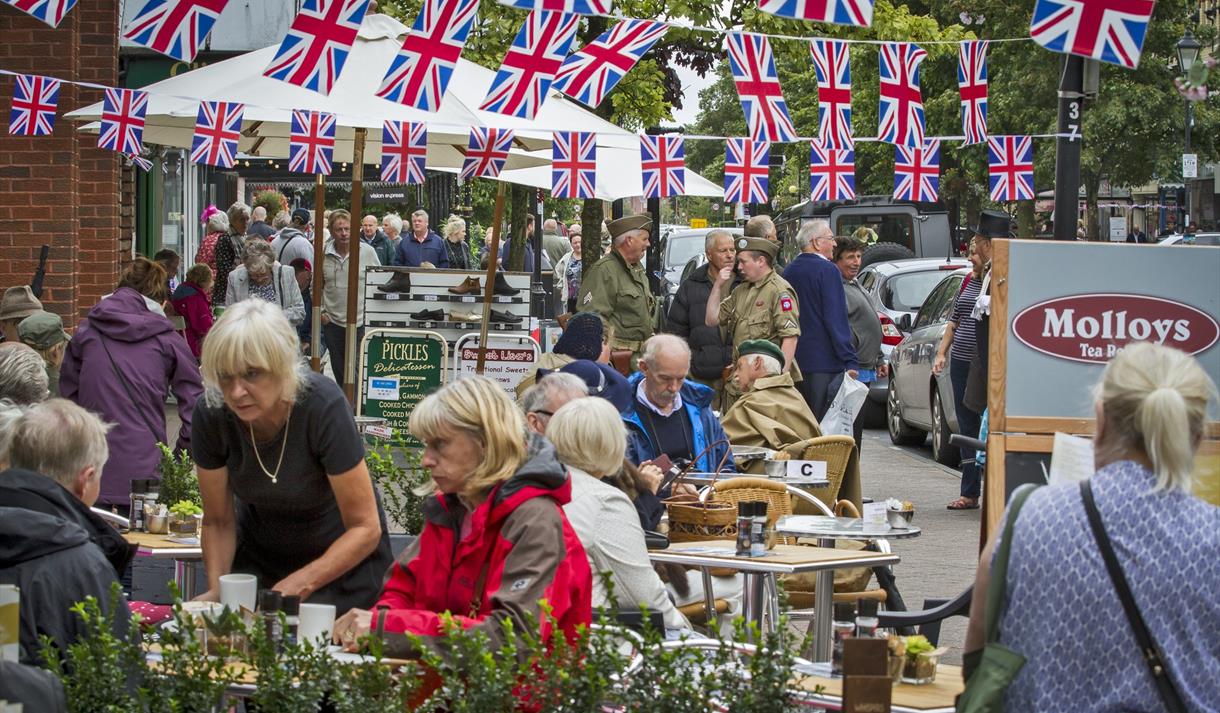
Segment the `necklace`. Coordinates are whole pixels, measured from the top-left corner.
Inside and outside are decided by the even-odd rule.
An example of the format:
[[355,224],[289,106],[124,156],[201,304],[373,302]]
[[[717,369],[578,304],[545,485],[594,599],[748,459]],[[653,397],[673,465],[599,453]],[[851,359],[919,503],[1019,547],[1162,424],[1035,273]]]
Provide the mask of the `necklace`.
[[284,433],[278,460],[275,471],[273,472],[268,471],[261,458],[257,441],[254,432],[252,423],[248,424],[250,434],[253,448],[258,464],[263,472],[271,481],[273,485],[277,483],[278,474],[282,466],[283,458],[285,453],[289,427],[291,421],[292,407],[290,406],[289,413],[284,428]]

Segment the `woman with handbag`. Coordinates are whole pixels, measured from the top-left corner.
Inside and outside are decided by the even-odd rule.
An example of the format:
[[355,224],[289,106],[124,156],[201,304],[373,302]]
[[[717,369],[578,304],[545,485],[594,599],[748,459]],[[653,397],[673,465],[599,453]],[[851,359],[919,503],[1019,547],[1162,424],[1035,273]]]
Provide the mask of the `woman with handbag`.
[[1095,473],[1090,480],[1015,492],[1005,522],[983,552],[976,580],[966,643],[967,684],[958,711],[1159,711],[1214,710],[1220,691],[1217,675],[1220,605],[1211,591],[1220,578],[1220,509],[1191,495],[1194,458],[1203,436],[1209,402],[1216,398],[1216,387],[1194,358],[1172,348],[1142,343],[1130,345],[1108,364],[1096,393]]

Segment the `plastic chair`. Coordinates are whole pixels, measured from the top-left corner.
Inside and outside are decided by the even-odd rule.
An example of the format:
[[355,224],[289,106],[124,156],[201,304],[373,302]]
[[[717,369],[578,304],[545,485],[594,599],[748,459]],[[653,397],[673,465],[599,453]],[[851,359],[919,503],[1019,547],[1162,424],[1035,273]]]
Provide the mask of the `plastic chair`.
[[942,621],[952,616],[960,616],[969,617],[973,589],[972,585],[952,599],[924,599],[924,609],[920,611],[883,611],[878,613],[879,627],[903,630],[918,626],[918,633],[924,635],[933,646],[937,645]]
[[[821,436],[790,445],[781,450],[795,459],[822,461],[826,462],[828,486],[822,488],[810,489],[806,491],[826,505],[836,502],[855,444],[854,438],[848,436]],[[801,513],[805,508],[797,508],[797,512]]]

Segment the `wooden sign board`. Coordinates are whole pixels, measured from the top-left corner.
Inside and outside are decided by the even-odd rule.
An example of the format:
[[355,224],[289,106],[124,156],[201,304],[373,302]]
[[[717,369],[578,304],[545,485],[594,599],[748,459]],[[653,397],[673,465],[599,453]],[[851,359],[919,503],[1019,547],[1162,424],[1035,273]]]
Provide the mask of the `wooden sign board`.
[[410,446],[420,446],[418,442],[408,435],[407,426],[410,415],[416,404],[447,381],[447,343],[443,336],[434,332],[399,329],[368,329],[361,344],[358,406],[360,415],[384,417],[394,432],[406,435]]

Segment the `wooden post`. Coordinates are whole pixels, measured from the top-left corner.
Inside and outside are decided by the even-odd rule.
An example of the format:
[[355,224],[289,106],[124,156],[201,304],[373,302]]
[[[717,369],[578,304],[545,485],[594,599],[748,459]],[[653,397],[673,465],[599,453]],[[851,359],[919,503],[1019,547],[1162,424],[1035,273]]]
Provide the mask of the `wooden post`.
[[480,326],[479,343],[476,366],[476,373],[483,374],[485,366],[486,346],[488,335],[488,324],[490,316],[499,247],[500,227],[503,216],[505,192],[505,182],[499,182],[494,207],[487,252],[488,262],[484,286],[483,315]]
[[315,201],[313,225],[314,258],[313,263],[311,298],[312,303],[311,334],[311,369],[315,372],[321,372],[321,357],[322,343],[321,328],[322,296],[323,290],[324,232],[325,176],[319,172],[315,177]]
[[364,297],[361,293],[362,284],[360,258],[361,240],[359,230],[362,199],[363,162],[366,134],[366,129],[361,127],[354,130],[354,141],[352,165],[351,212],[350,228],[348,289],[346,314],[347,318],[345,341],[345,372],[343,376],[344,391],[350,403],[354,406],[356,401],[356,377],[359,357],[357,353],[358,307],[359,301]]

